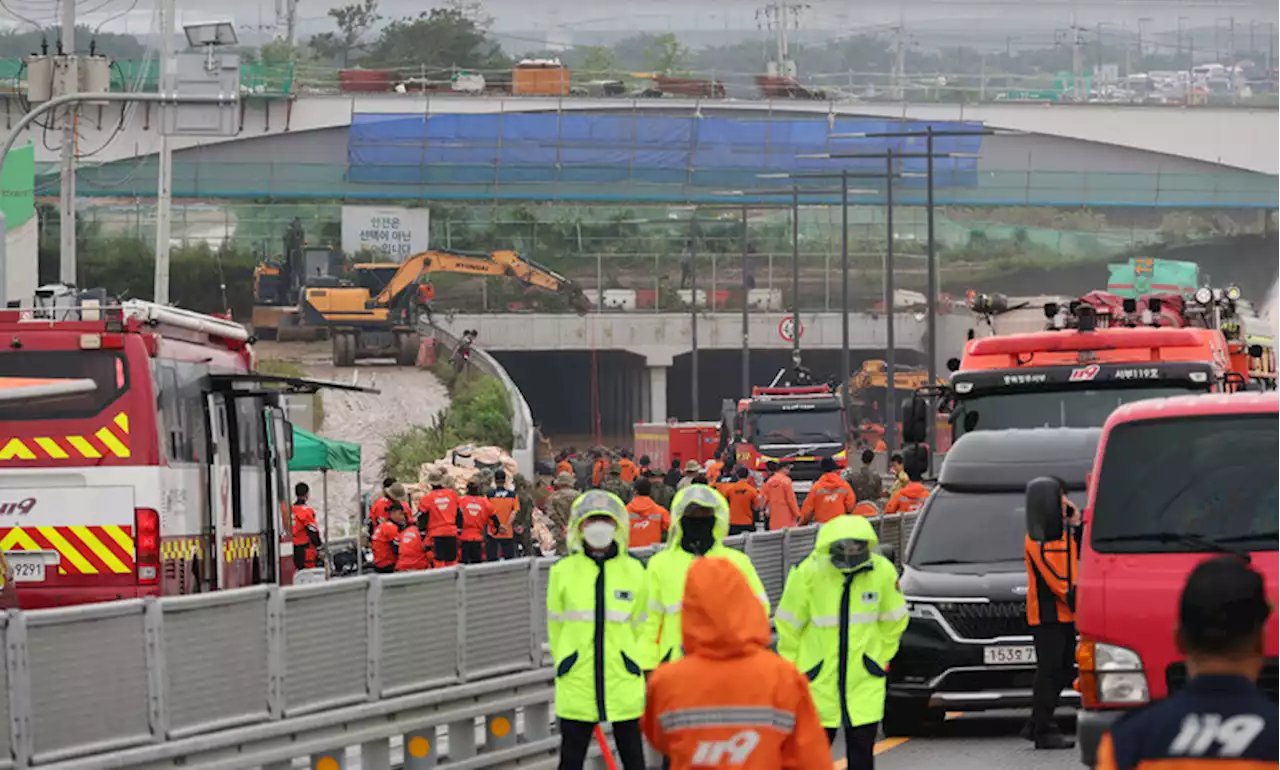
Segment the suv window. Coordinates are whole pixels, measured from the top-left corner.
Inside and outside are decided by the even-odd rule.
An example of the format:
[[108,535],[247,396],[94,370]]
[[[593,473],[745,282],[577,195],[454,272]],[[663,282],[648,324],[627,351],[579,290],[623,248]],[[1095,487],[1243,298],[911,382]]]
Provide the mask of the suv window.
[[[919,525],[908,561],[912,567],[924,567],[963,564],[987,564],[997,562],[1022,561],[1026,533],[1025,492],[985,493],[963,493],[940,489],[933,495]],[[1085,500],[1084,492],[1074,492],[1068,496],[1078,508],[1082,508]]]
[[1280,479],[1275,462],[1280,449],[1276,414],[1176,418],[1128,423],[1117,426],[1108,438],[1089,530],[1090,543],[1096,551],[1113,553],[1208,552],[1213,544],[1195,541],[1208,540],[1250,550],[1277,550],[1277,510],[1280,506]]
[[95,390],[53,399],[42,399],[37,405],[21,401],[0,405],[0,421],[64,419],[93,417],[99,414],[128,390],[130,384],[127,361],[124,354],[120,352],[71,350],[63,351],[8,350],[0,354],[0,377],[37,378],[44,379],[93,380],[97,386]]

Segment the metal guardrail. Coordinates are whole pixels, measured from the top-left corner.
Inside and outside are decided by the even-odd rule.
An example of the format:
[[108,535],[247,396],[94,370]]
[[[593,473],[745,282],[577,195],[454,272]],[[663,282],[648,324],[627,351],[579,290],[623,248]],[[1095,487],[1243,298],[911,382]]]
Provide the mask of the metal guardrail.
[[[286,587],[262,586],[212,594],[127,601],[31,612],[11,611],[0,620],[5,662],[0,674],[7,698],[0,699],[0,769],[194,768],[236,770],[256,766],[282,770],[298,757],[311,757],[312,767],[341,770],[347,747],[360,747],[360,770],[388,770],[394,740],[408,769],[443,765],[458,769],[554,766],[558,741],[552,734],[553,675],[546,649],[545,593],[553,559],[538,558]],[[811,551],[817,527],[739,535],[725,542],[749,554],[774,604],[780,598],[787,572]],[[656,549],[638,549],[632,553],[646,561]],[[876,524],[888,534],[889,516]]]
[[[520,473],[532,478],[536,456],[536,432],[530,407],[519,389],[501,364],[491,355],[479,347],[472,345],[470,362],[481,371],[499,380],[507,392],[512,414],[513,444],[510,451]],[[459,338],[438,326],[430,325],[423,319],[419,324],[422,336],[433,336],[437,341],[451,350],[456,350],[460,343]]]

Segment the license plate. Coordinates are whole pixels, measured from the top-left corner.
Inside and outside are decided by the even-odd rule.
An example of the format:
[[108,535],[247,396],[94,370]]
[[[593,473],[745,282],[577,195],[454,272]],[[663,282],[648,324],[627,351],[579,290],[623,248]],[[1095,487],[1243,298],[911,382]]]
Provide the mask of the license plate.
[[793,488],[796,493],[806,493],[812,490],[813,481],[798,481],[793,483]]
[[1036,656],[1034,647],[1030,645],[1024,646],[997,646],[985,647],[983,651],[983,660],[985,665],[1027,665],[1036,663]]
[[14,582],[45,582],[45,576],[46,563],[42,555],[30,556],[20,556],[9,553],[6,558]]

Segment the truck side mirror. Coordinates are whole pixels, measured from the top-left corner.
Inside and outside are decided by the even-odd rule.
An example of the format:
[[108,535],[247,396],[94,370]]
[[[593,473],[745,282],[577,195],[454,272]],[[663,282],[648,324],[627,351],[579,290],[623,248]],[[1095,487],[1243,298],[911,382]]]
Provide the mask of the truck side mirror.
[[927,440],[928,411],[925,399],[914,395],[911,400],[903,404],[902,427],[902,439],[904,443],[921,443]]
[[1039,477],[1030,481],[1026,487],[1025,505],[1027,533],[1034,542],[1050,542],[1058,540],[1063,536],[1063,522],[1062,495],[1057,480],[1047,477]]

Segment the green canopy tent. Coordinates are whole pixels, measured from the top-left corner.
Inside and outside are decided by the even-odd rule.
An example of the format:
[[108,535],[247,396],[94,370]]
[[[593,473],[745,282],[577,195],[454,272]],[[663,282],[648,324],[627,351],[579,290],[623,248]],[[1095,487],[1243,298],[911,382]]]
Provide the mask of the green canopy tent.
[[[329,552],[329,507],[327,475],[328,471],[356,472],[357,490],[361,484],[360,474],[361,448],[358,444],[331,439],[327,439],[295,426],[292,431],[292,453],[288,465],[289,472],[318,471],[322,473],[322,498],[324,506],[324,534],[325,552]],[[326,555],[326,575],[328,570],[329,559]]]

